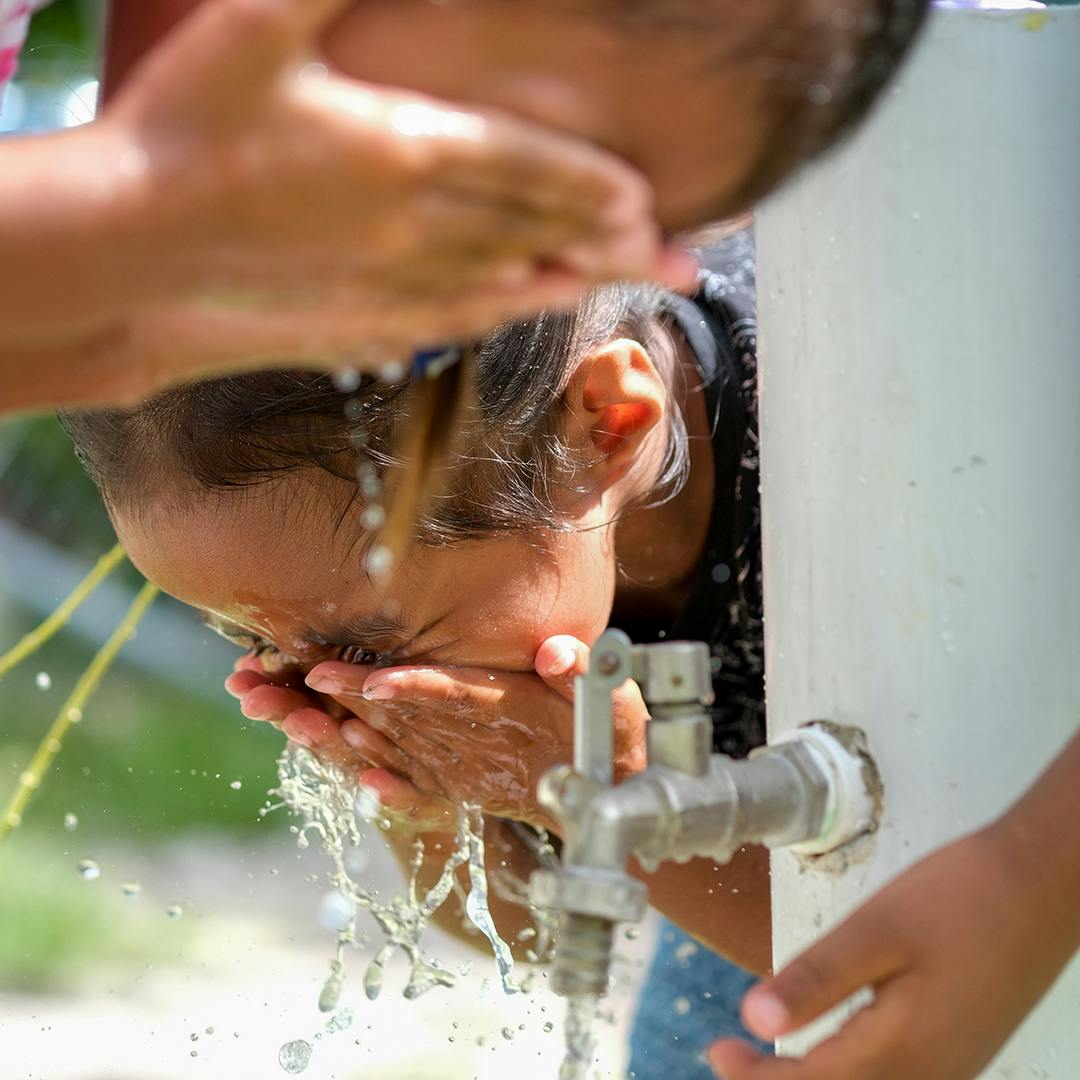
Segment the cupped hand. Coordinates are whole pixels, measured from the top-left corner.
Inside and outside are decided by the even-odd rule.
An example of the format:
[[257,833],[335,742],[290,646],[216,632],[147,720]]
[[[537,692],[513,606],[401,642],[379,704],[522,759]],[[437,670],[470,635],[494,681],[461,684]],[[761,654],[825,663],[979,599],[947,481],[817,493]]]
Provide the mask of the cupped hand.
[[[233,673],[225,681],[225,689],[239,700],[242,713],[249,719],[270,724],[291,740],[370,789],[379,799],[381,811],[401,833],[454,832],[458,811],[453,803],[436,793],[440,787],[434,775],[423,775],[414,763],[405,759],[390,742],[381,745],[376,738],[371,741],[376,754],[363,754],[341,737],[342,722],[355,715],[330,698],[311,690],[304,683],[305,668],[276,658],[273,654],[247,654],[236,662]],[[405,768],[425,786],[423,792],[404,776]]]
[[[588,648],[578,640],[561,636],[547,640],[538,650],[534,672],[506,672],[438,665],[367,669],[338,662],[321,663],[307,675],[307,684],[357,715],[341,723],[341,737],[362,755],[410,782],[419,794],[479,805],[487,814],[518,820],[558,832],[556,824],[536,801],[537,782],[552,765],[572,760],[573,716],[573,679],[587,667]],[[615,773],[618,780],[644,767],[644,726],[648,714],[635,684],[629,682],[615,694]]]
[[873,990],[873,1001],[801,1060],[766,1057],[735,1039],[713,1045],[708,1057],[717,1075],[729,1080],[969,1080],[979,1074],[1054,980],[1072,950],[1040,926],[1041,898],[1013,852],[993,825],[946,847],[915,865],[777,975],[752,989],[743,1001],[743,1020],[752,1032],[767,1042],[800,1029],[866,986]]

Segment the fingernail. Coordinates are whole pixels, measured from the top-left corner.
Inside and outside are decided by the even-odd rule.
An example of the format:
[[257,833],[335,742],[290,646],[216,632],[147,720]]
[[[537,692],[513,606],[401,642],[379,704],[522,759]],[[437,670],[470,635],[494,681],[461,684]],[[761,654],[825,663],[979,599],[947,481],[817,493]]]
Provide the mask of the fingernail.
[[390,684],[383,682],[364,687],[361,695],[367,700],[376,701],[383,700],[387,700],[394,697],[396,692],[395,688]]
[[548,666],[548,674],[554,676],[559,676],[567,673],[574,665],[576,661],[576,656],[573,650],[564,648],[559,650]]
[[327,674],[312,672],[305,677],[305,682],[307,686],[316,691],[331,694],[341,693],[344,689],[344,685],[339,679]]
[[342,740],[355,749],[364,749],[366,744],[360,731],[352,723],[346,723],[340,728]]
[[272,714],[265,711],[258,712],[250,711],[241,700],[240,711],[247,719],[258,722],[264,722],[271,719]]
[[786,1030],[789,1020],[789,1011],[781,1000],[772,994],[763,991],[749,995],[746,1004],[746,1008],[748,1025],[755,1034],[768,1039],[774,1038]]

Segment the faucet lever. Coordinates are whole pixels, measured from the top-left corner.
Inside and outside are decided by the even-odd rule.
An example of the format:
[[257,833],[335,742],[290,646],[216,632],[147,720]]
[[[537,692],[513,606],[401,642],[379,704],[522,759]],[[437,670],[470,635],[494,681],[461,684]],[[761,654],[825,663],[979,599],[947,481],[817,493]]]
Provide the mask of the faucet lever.
[[596,641],[591,652],[587,674],[576,677],[574,700],[574,771],[607,786],[613,783],[613,694],[633,673],[633,647],[628,636],[620,630],[609,629]]

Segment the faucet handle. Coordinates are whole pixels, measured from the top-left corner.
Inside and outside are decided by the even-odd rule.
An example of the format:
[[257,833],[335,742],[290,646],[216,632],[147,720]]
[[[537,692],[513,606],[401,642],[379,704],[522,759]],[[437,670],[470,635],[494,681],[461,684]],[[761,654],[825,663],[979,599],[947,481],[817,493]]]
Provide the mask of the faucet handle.
[[620,630],[608,629],[592,647],[587,674],[576,677],[574,699],[574,770],[608,787],[613,783],[613,692],[633,675],[633,647],[628,636]]

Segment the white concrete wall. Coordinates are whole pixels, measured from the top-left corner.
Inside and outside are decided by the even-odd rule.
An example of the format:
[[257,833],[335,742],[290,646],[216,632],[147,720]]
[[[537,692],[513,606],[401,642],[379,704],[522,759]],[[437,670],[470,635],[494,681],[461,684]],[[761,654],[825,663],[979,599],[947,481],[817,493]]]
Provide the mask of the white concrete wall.
[[[1032,781],[1080,723],[1080,7],[1038,12],[938,11],[899,84],[856,140],[766,206],[759,217],[768,688],[772,735],[819,717],[866,728],[886,783],[886,818],[867,862],[834,879],[800,872],[790,853],[773,855],[776,958],[781,964],[921,855],[998,814]],[[1075,964],[986,1075],[1075,1080],[1080,1068],[1080,967]],[[1080,822],[1062,822],[1062,842],[1080,843]]]

